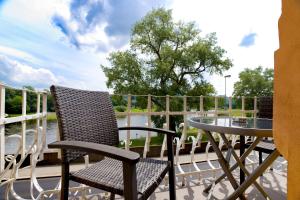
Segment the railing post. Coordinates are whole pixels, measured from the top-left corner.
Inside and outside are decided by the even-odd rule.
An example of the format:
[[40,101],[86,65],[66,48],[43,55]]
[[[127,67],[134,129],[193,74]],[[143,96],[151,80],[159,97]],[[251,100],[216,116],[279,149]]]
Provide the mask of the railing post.
[[5,117],[5,86],[0,83],[0,122],[1,120],[0,129],[0,171],[1,173],[4,169],[5,163],[4,155],[5,157],[5,127],[4,123],[2,123]]
[[242,117],[245,117],[245,98],[246,97],[242,96]]
[[[131,94],[128,94],[127,114],[127,126],[129,126],[130,128],[131,124]],[[125,149],[128,150],[129,150],[130,140],[130,130],[127,130],[126,144]]]
[[[42,148],[42,152],[46,147],[46,141],[47,125],[47,93],[43,93],[42,104],[42,115],[43,113],[42,122],[42,146],[43,144]],[[43,160],[44,153],[40,155],[41,160]],[[60,155],[58,156],[61,156],[61,154],[59,153]],[[59,137],[58,139],[60,139]]]
[[257,96],[255,96],[254,99],[254,118],[258,117],[257,116]]
[[187,97],[185,94],[183,98],[184,102],[184,116],[183,114],[184,120],[183,134],[182,141],[182,148],[185,148],[185,142],[187,135],[187,123],[188,125],[187,120]]
[[232,114],[232,97],[231,96],[229,97],[228,98],[229,103],[228,101],[229,104],[229,115],[231,118]]
[[152,123],[151,120],[151,108],[152,110],[151,101],[151,96],[152,95],[148,94],[147,104],[148,118],[148,127],[150,128]]
[[26,116],[27,99],[27,93],[26,89],[23,89],[22,92],[22,115],[23,119],[21,123],[22,123],[21,140],[21,146],[22,148],[21,153],[21,157],[24,158],[26,151],[26,118],[25,120]]
[[[38,143],[37,144],[39,143],[38,136],[40,124],[40,117],[37,117],[36,122],[36,133],[34,137],[34,143]],[[36,114],[39,115],[40,115],[40,93],[37,93],[37,97],[36,110]]]
[[219,97],[215,96],[215,117],[218,117],[218,98]]
[[[168,95],[166,95],[166,123],[163,124],[163,129],[165,129],[169,130],[170,118],[170,96]],[[163,159],[164,153],[166,149],[167,151],[167,136],[168,135],[164,134],[164,137],[162,145],[161,150],[160,158]]]
[[[147,99],[147,113],[148,123],[147,123],[149,128],[151,128],[151,123],[152,125],[151,120],[151,96],[152,95],[148,94]],[[144,148],[143,157],[146,158],[147,152],[148,152],[150,148],[149,145],[150,147],[151,137],[151,133],[152,132],[148,131],[146,139]]]
[[170,96],[168,95],[166,95],[166,129],[169,130],[170,126],[169,127],[170,123]]
[[204,116],[203,110],[204,112],[203,103],[203,95],[201,95],[200,98],[200,112],[201,116]]

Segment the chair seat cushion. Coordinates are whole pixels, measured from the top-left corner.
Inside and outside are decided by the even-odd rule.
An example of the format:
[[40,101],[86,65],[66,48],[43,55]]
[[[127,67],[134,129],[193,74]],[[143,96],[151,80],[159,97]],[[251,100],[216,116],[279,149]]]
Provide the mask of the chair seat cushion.
[[[123,195],[123,171],[122,162],[120,161],[108,158],[106,158],[101,161],[94,164],[89,167],[80,170],[72,173],[71,172],[70,179],[90,186],[108,191],[116,194]],[[164,161],[146,158],[141,160],[136,164],[137,182],[137,189],[140,199],[145,199],[142,197],[150,196],[151,194],[160,183],[168,171],[169,167],[169,161]]]

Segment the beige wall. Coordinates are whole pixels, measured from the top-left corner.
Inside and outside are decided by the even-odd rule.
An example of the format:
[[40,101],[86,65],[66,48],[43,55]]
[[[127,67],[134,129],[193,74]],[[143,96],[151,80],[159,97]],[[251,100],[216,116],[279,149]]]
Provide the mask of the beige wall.
[[282,0],[282,14],[279,20],[279,32],[280,48],[275,53],[275,66],[274,89],[275,89],[274,96],[274,135],[276,146],[288,161],[288,200],[300,200],[300,0]]

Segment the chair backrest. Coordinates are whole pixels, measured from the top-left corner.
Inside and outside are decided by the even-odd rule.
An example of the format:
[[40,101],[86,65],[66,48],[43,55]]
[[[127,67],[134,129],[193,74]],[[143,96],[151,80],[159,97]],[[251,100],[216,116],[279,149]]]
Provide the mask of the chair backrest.
[[[60,140],[70,140],[91,142],[115,146],[119,144],[118,128],[116,119],[110,97],[108,92],[89,91],[74,89],[58,86],[51,86],[50,89],[54,99],[55,108],[58,120],[60,136]],[[68,161],[76,159],[86,154],[85,152],[71,151],[67,151],[61,156]]]
[[258,106],[258,111],[259,109],[257,116],[257,117],[261,118],[265,118],[272,119],[273,117],[273,97],[269,97],[267,96],[265,97],[259,97]]

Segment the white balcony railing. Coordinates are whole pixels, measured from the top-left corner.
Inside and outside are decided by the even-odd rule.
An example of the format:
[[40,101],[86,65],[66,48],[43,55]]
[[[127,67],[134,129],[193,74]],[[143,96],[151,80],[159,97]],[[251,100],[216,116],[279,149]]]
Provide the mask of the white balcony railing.
[[[51,190],[44,190],[39,184],[37,178],[36,169],[38,162],[43,161],[43,156],[47,148],[46,138],[47,134],[47,97],[48,93],[44,91],[34,91],[36,98],[36,114],[30,114],[26,113],[27,103],[27,92],[34,92],[23,89],[12,88],[6,85],[0,84],[0,187],[6,187],[6,195],[11,194],[17,199],[23,199],[14,190],[13,184],[19,177],[20,170],[26,169],[30,169],[31,193],[32,199],[37,199],[59,193],[60,184],[58,183],[56,187]],[[225,114],[232,117],[236,111],[232,109],[232,97],[228,97],[228,109],[220,108],[219,104],[220,100],[224,100],[224,97],[186,96],[165,96],[143,95],[122,95],[127,102],[126,109],[124,112],[116,112],[116,116],[126,116],[127,120],[126,124],[130,126],[132,122],[131,119],[133,115],[143,115],[147,116],[147,126],[151,127],[152,123],[151,116],[165,116],[164,128],[169,130],[170,122],[170,116],[175,115],[179,115],[183,116],[183,121],[181,125],[183,129],[181,137],[174,140],[176,144],[176,164],[179,172],[177,176],[182,178],[182,185],[185,185],[185,177],[194,174],[200,174],[202,171],[197,166],[194,152],[197,147],[198,149],[201,145],[202,132],[198,131],[197,136],[187,136],[188,125],[187,121],[189,115],[210,116],[217,116],[220,114]],[[9,88],[22,91],[22,112],[20,116],[12,117],[7,117],[5,113],[5,89]],[[181,166],[181,162],[179,158],[179,150],[185,146],[186,139],[192,140],[192,148],[188,159],[190,164],[194,167],[194,171],[185,172]],[[239,111],[242,116],[249,114],[256,118],[257,110],[257,97],[250,98],[253,103],[253,110],[245,110],[245,97],[240,97],[241,107]],[[5,126],[13,123],[21,123],[21,134],[16,134],[5,136]],[[134,112],[132,107],[134,98],[146,98],[146,108],[138,112]],[[6,138],[16,138],[15,153],[5,154]],[[165,110],[161,111],[156,111],[153,102],[153,98],[159,98],[164,100],[165,106]],[[177,111],[170,110],[173,99],[181,99],[183,110]],[[143,157],[146,157],[150,149],[151,133],[147,133],[144,146]],[[206,161],[210,164],[211,168],[205,171],[211,171],[213,175],[219,168],[214,166],[210,163],[211,159],[208,154],[210,147],[209,142],[206,147]],[[214,98],[214,105],[213,109],[205,109],[205,103],[207,98]],[[124,141],[126,150],[130,149],[131,134],[129,130]],[[189,99],[197,99],[199,109],[192,109],[189,103]],[[33,129],[27,129],[26,124],[29,120],[36,120],[36,127]],[[26,144],[26,138],[28,133],[33,133],[34,137],[30,144]],[[164,139],[162,144],[160,157],[163,159],[163,154],[166,149],[166,139]],[[87,190],[86,186],[73,188],[72,191]],[[30,156],[30,165],[24,167],[24,160]],[[234,146],[237,142],[237,138],[231,138]],[[34,196],[34,190],[39,192],[38,196]],[[249,164],[254,164],[257,162],[253,161]],[[219,145],[223,145],[221,140]],[[86,159],[86,164],[88,163],[88,159]]]

